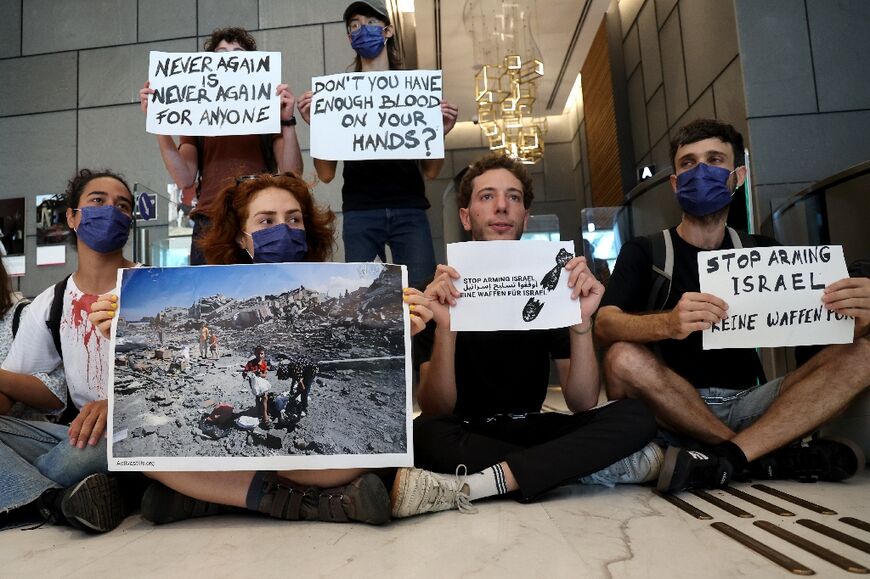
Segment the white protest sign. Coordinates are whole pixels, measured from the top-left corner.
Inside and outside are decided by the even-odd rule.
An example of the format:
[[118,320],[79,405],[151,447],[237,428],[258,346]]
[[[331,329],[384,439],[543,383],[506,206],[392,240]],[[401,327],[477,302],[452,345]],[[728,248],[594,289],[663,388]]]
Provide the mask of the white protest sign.
[[267,134],[280,133],[280,101],[276,93],[281,74],[281,53],[244,51],[227,52],[171,53],[150,51],[149,74],[150,87],[156,91],[149,96],[146,123],[146,131],[155,134],[201,136]]
[[727,318],[703,332],[703,349],[772,347],[821,344],[850,343],[853,339],[854,319],[829,312],[821,301],[824,286],[848,276],[842,246],[793,246],[788,247],[766,247],[699,252],[698,259],[701,292],[712,294],[724,300],[729,306]]
[[462,295],[451,309],[451,331],[485,331],[559,328],[581,323],[579,300],[572,300],[568,286],[568,272],[563,268],[573,257],[573,242],[530,241],[490,241],[453,243],[447,245],[448,262],[462,277],[454,282]]
[[414,70],[408,71],[359,72],[316,77],[312,79],[313,96],[310,110],[311,128],[311,154],[313,158],[329,160],[396,159],[432,159],[444,157],[443,125],[440,107],[442,90],[442,72],[435,70]]

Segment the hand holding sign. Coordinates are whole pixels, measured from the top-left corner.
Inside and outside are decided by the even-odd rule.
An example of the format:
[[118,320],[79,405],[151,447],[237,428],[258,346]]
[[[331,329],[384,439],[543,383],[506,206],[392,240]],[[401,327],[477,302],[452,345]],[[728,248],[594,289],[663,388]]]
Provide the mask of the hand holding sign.
[[448,265],[438,264],[435,277],[425,290],[424,295],[431,300],[429,306],[433,313],[433,319],[439,328],[450,330],[450,315],[449,308],[455,305],[461,294],[454,284],[454,280],[460,279],[460,274],[452,267]]
[[586,258],[581,256],[573,258],[564,267],[569,273],[567,287],[572,288],[571,299],[585,298],[581,301],[581,320],[591,320],[591,316],[596,312],[604,293],[604,286],[589,269]]
[[681,297],[678,303],[669,314],[669,325],[671,338],[680,340],[684,339],[693,332],[707,330],[713,325],[727,318],[728,304],[716,296],[706,293],[686,292]]
[[864,277],[842,279],[827,286],[824,291],[822,301],[827,309],[841,315],[849,316],[855,318],[855,337],[866,336],[870,327],[870,278]]

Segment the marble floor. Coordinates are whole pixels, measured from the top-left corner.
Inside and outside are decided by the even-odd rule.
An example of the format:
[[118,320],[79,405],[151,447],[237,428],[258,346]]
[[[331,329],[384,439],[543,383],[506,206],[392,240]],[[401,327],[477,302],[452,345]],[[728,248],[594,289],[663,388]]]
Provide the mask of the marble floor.
[[[840,517],[853,517],[870,523],[870,468],[844,483],[803,484],[789,481],[775,481],[770,486],[837,511],[837,515],[822,515],[739,483],[736,487],[793,512],[795,516],[778,516],[719,490],[711,493],[755,516],[742,519],[686,492],[678,496],[712,516],[712,520],[698,520],[652,493],[650,487],[628,486],[611,489],[598,486],[574,486],[557,489],[535,504],[521,504],[508,500],[479,501],[477,515],[445,512],[396,521],[380,528],[359,524],[295,523],[242,515],[202,518],[156,528],[136,514],[111,533],[93,537],[68,528],[47,526],[34,530],[8,530],[0,532],[0,578],[189,577],[229,578],[258,577],[539,577],[676,578],[786,577],[792,574],[711,527],[711,523],[724,522],[810,568],[821,578],[855,576],[751,524],[762,519],[793,532],[866,567],[870,567],[870,555],[797,524],[796,519],[812,519],[870,544],[870,533],[840,522]],[[565,402],[553,391],[544,408],[563,411]]]
[[772,486],[835,510],[838,515],[821,515],[742,485],[745,490],[795,512],[795,517],[779,517],[718,490],[713,493],[754,514],[756,519],[739,518],[684,492],[681,497],[711,515],[714,521],[697,520],[642,487],[565,487],[554,492],[541,502],[524,505],[505,500],[482,502],[476,515],[447,512],[398,521],[380,528],[353,524],[293,523],[241,515],[197,519],[156,528],[136,515],[129,518],[116,530],[103,536],[89,536],[68,528],[47,526],[34,530],[0,531],[0,577],[271,577],[532,577],[785,577],[791,574],[712,528],[710,522],[725,522],[815,570],[820,577],[843,577],[853,575],[752,525],[753,520],[767,520],[792,531],[865,566],[870,566],[870,554],[840,543],[794,523],[801,517],[817,521],[869,542],[870,533],[839,522],[842,515],[870,522],[870,472],[866,471],[848,482],[809,484],[776,481]]

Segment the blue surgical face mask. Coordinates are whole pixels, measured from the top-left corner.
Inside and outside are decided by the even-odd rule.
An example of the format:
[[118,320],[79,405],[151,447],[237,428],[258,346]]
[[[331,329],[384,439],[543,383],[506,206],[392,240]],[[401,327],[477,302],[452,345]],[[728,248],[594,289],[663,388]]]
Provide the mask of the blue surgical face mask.
[[376,58],[381,52],[386,44],[386,40],[384,34],[384,27],[379,25],[363,25],[351,33],[351,46],[361,57],[370,60]]
[[128,240],[132,218],[110,204],[101,206],[87,206],[75,210],[80,212],[81,216],[78,227],[74,229],[76,234],[90,249],[100,253],[109,253],[122,249]]
[[254,263],[278,263],[303,261],[307,253],[307,246],[306,235],[304,229],[291,228],[284,224],[280,224],[256,231],[252,234],[246,234],[252,238],[254,246],[254,252],[251,257]]
[[726,183],[733,172],[721,167],[710,166],[704,163],[698,163],[695,167],[677,176],[677,199],[683,210],[688,214],[699,217],[709,215],[729,205],[734,194]]

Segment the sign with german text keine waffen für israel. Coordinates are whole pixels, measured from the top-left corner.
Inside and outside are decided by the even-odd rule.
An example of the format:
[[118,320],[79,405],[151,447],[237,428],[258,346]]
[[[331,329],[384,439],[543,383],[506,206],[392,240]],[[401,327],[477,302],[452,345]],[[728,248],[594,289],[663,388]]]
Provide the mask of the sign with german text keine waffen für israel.
[[316,77],[312,79],[313,96],[310,110],[311,130],[311,154],[313,158],[329,160],[396,159],[435,159],[444,157],[443,125],[440,107],[442,91],[442,72],[435,70],[414,70],[408,71],[359,72]]
[[574,256],[573,241],[562,242],[529,240],[525,241],[498,241],[454,242],[447,245],[448,263],[462,276],[453,282],[461,295],[450,309],[451,331],[486,331],[560,328],[581,323],[580,301],[572,299],[568,281],[569,272],[564,267]]
[[257,52],[241,51],[229,52],[171,53],[150,51],[149,74],[150,87],[156,91],[149,96],[146,123],[146,131],[155,134],[201,136],[267,134],[280,133],[280,101],[276,93],[281,74],[281,54],[277,52]]
[[703,349],[770,347],[851,343],[854,331],[854,319],[836,314],[825,307],[821,299],[826,286],[848,276],[842,246],[790,246],[699,252],[698,259],[701,292],[717,296],[728,304],[727,317],[703,332]]

